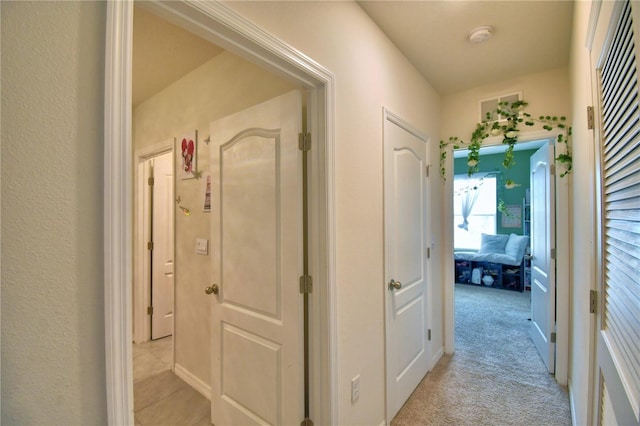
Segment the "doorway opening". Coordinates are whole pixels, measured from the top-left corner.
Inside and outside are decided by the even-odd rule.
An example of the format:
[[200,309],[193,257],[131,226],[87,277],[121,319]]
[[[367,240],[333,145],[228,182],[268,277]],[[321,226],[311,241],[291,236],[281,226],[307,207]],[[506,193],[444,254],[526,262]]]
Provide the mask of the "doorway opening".
[[[454,251],[451,268],[455,285],[454,290],[450,292],[451,301],[450,330],[451,335],[450,346],[456,347],[459,339],[452,340],[459,326],[458,297],[455,289],[476,286],[478,291],[484,288],[497,288],[503,291],[515,291],[522,294],[521,300],[513,303],[525,303],[525,310],[529,311],[526,319],[531,320],[532,316],[530,292],[532,284],[531,273],[531,199],[529,158],[549,140],[530,136],[518,145],[519,151],[515,152],[517,166],[505,171],[501,164],[502,159],[501,146],[490,146],[481,150],[481,172],[468,177],[465,151],[454,153],[452,196],[451,234]],[[567,283],[558,281],[558,299],[553,308],[557,313],[557,330],[566,326],[566,310],[562,308],[556,310],[565,296]],[[560,384],[567,384],[562,380],[565,373],[564,344],[558,341],[556,378]],[[559,222],[566,216],[566,199],[560,201],[556,212]],[[558,256],[558,270],[567,271],[566,256],[562,250],[562,256]],[[504,259],[505,248],[509,248],[506,253],[517,259]],[[546,246],[545,251],[555,250],[555,246]],[[560,336],[554,329],[554,337]]]
[[[224,46],[227,51],[241,53],[251,64],[266,68],[307,91],[308,126],[315,144],[310,156],[309,198],[316,214],[310,224],[311,255],[309,261],[315,292],[310,299],[311,317],[311,371],[312,383],[310,400],[316,422],[331,423],[335,415],[335,359],[335,316],[329,314],[335,309],[333,284],[334,268],[333,262],[334,240],[332,131],[333,101],[333,76],[321,67],[233,13],[226,6],[216,3],[198,5],[176,2],[171,4],[145,3],[145,7],[154,13],[184,28],[196,29],[201,37]],[[109,419],[112,424],[132,423],[133,403],[131,348],[131,290],[128,285],[132,270],[126,259],[130,258],[131,218],[131,172],[132,130],[151,133],[148,127],[131,125],[130,83],[131,73],[130,53],[132,44],[132,31],[133,4],[115,2],[108,5],[107,72],[105,139],[106,143],[105,186],[106,278],[106,333]],[[186,205],[187,197],[183,196],[179,207],[184,215],[199,208],[197,202]],[[174,332],[176,348],[185,337],[177,328]],[[205,282],[195,288],[204,296],[204,289],[212,283]],[[201,123],[188,123],[185,130],[199,127]],[[177,276],[183,266],[177,258]],[[201,135],[200,147],[205,146],[205,135]],[[180,299],[176,298],[176,314],[180,308]],[[236,105],[237,111],[246,105]]]
[[[541,140],[520,144],[514,154],[515,166],[506,170],[502,164],[504,147],[484,147],[480,152],[479,171],[469,177],[467,162],[467,150],[454,151],[453,170],[453,216],[454,268],[456,323],[456,347],[471,341],[465,337],[471,324],[483,321],[482,316],[476,317],[477,312],[467,312],[475,306],[467,296],[472,291],[475,298],[487,296],[507,304],[501,307],[505,313],[518,311],[517,321],[530,319],[530,238],[531,226],[530,206],[529,159],[546,141]],[[487,343],[496,332],[507,334],[516,330],[515,323],[513,330],[508,327],[493,328],[489,323],[481,331],[487,333]],[[511,237],[514,249],[507,253],[505,249]],[[525,339],[529,338],[515,333],[514,338]],[[489,290],[499,289],[502,293]],[[478,287],[473,290],[466,286]]]
[[173,193],[174,185],[172,140],[168,140],[135,153],[134,188],[134,219],[133,296],[133,343],[141,343],[173,335],[174,257],[174,236]]

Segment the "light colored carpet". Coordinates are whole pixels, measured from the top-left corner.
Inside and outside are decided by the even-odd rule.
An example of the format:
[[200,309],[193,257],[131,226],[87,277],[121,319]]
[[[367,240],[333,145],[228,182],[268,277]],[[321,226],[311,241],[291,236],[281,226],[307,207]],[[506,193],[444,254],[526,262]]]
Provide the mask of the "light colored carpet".
[[392,426],[409,425],[572,425],[567,390],[556,383],[552,375],[548,373],[528,334],[530,323],[530,294],[456,283],[456,354],[445,355],[424,379],[392,422]]

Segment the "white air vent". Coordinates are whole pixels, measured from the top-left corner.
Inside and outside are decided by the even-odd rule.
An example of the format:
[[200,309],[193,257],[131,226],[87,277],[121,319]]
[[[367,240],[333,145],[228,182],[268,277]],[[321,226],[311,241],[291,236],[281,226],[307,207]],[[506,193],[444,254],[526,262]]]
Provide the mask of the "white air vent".
[[[507,102],[512,103],[522,99],[522,95],[521,91],[516,93],[508,94],[490,99],[480,100],[480,122],[493,121],[497,120],[501,121],[505,119],[505,117],[495,115],[494,112],[498,106],[500,102]],[[486,116],[491,113],[490,117]]]

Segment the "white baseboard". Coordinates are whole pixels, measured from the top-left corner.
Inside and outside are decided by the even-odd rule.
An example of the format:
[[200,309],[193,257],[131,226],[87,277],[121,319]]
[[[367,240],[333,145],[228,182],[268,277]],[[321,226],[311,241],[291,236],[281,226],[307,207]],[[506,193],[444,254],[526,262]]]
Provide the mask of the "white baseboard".
[[437,363],[442,357],[444,354],[444,347],[440,347],[437,352],[433,355],[429,369],[430,372],[433,368],[434,368]]
[[571,415],[572,425],[577,425],[576,419],[576,415],[575,402],[572,384],[570,377],[568,381],[568,386],[569,402]]
[[191,387],[196,390],[209,400],[211,400],[211,387],[194,375],[189,371],[180,365],[176,363],[174,369],[175,374],[180,378],[186,382]]

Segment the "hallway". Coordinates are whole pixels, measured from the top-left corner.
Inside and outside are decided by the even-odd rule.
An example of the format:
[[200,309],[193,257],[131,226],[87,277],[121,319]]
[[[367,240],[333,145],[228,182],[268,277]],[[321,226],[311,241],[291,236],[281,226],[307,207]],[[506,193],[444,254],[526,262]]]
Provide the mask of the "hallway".
[[[567,390],[556,383],[552,375],[548,374],[528,335],[530,304],[530,294],[456,283],[456,355],[445,355],[436,366],[425,378],[392,422],[392,426],[411,425],[571,425],[571,418]],[[209,425],[209,401],[171,372],[172,341],[171,337],[134,346],[134,373],[135,425]]]
[[456,354],[444,356],[420,384],[392,422],[394,426],[411,425],[572,425],[567,389],[559,386],[548,372],[528,335],[530,311],[530,294],[456,283]]
[[136,426],[164,425],[169,426],[177,425],[200,426],[210,425],[210,405],[209,400],[188,385],[171,371],[171,362],[173,349],[172,336],[161,339],[133,345],[134,385],[134,417]]

